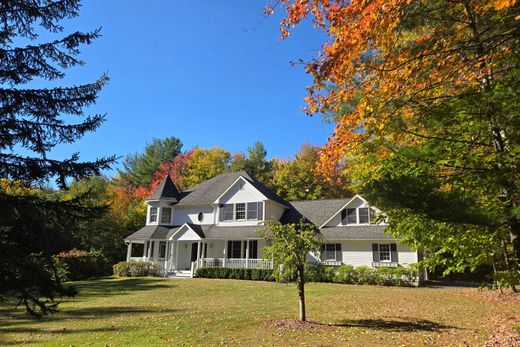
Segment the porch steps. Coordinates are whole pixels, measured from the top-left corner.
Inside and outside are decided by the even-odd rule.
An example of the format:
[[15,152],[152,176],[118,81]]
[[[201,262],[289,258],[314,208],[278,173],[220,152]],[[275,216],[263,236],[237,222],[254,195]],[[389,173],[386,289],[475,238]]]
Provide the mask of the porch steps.
[[174,271],[168,272],[167,277],[170,278],[191,278],[191,271],[189,270],[177,270],[179,271]]

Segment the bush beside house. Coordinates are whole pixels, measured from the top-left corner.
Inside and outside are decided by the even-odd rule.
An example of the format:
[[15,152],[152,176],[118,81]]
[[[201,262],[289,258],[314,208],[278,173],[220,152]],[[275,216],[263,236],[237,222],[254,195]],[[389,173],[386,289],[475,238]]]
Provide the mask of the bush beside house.
[[110,275],[110,264],[102,252],[95,250],[89,251],[74,249],[60,253],[54,257],[54,258],[59,277],[63,281],[73,281],[89,279],[89,278]]
[[[305,275],[307,282],[321,282],[368,285],[399,286],[412,286],[416,285],[418,278],[418,271],[412,268],[399,267],[397,268],[387,268],[383,267],[375,268],[371,268],[364,266],[358,267],[354,267],[350,265],[343,265],[338,267],[317,265],[319,266],[308,266]],[[212,268],[199,268],[196,272],[196,277],[209,278],[255,280],[273,281],[274,278],[272,274],[273,270],[263,269],[245,269],[223,268],[216,267]]]
[[247,269],[237,268],[215,267],[203,267],[196,270],[196,277],[209,278],[231,279],[252,280],[270,281],[274,281],[273,270],[269,269]]
[[113,271],[116,276],[121,277],[136,277],[157,276],[161,276],[161,270],[160,266],[151,262],[146,262],[137,261],[133,262],[121,262],[117,264],[113,265]]

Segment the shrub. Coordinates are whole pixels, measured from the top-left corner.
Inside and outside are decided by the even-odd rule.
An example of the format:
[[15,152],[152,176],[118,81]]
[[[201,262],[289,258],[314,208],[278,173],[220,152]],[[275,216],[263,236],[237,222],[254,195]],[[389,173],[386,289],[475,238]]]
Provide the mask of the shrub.
[[334,278],[334,282],[338,283],[353,284],[357,283],[357,275],[354,266],[350,265],[341,265],[337,270]]
[[121,262],[117,264],[113,265],[113,271],[116,276],[121,277],[134,277],[157,276],[161,276],[161,270],[160,266],[151,262],[143,262],[139,261],[137,262]]
[[413,286],[418,278],[418,271],[409,267],[388,268],[384,267],[372,268],[365,266],[355,267],[351,265],[343,265],[339,267],[317,265],[307,267],[306,280],[310,282],[330,282],[348,284],[360,284],[392,286]]
[[69,251],[59,253],[54,258],[59,278],[63,281],[71,281],[84,280],[89,278],[110,275],[110,266],[107,259],[102,252],[96,250],[88,251],[74,249]]
[[246,269],[236,268],[214,267],[203,267],[196,270],[196,277],[207,278],[233,279],[246,280],[255,280],[270,281],[274,281],[273,270],[269,269]]

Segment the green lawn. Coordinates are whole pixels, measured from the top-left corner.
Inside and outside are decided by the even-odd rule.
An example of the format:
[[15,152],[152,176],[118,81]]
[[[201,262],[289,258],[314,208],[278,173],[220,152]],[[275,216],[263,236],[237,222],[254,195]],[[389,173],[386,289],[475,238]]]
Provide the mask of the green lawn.
[[152,278],[136,279],[118,279],[108,278],[77,283],[81,294],[74,299],[64,300],[60,307],[62,312],[39,321],[28,317],[4,303],[0,308],[0,344],[5,345],[86,346],[222,345],[462,345],[465,341],[470,345],[482,345],[493,332],[497,319],[520,319],[520,302],[517,298],[501,299],[494,293],[479,293],[474,289],[450,289],[402,288],[329,284],[307,284],[308,316],[310,320],[334,324],[334,329],[292,330],[272,327],[273,321],[297,317],[297,294],[294,285],[246,281],[197,279],[189,280],[169,280]]

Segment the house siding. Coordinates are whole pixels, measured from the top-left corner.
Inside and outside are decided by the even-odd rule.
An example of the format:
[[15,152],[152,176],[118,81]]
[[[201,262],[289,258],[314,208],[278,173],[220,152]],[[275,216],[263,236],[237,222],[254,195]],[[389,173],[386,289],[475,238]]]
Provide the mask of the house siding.
[[[190,223],[200,225],[211,225],[215,223],[214,216],[214,209],[212,206],[208,206],[200,205],[202,206],[182,207],[174,207],[173,216],[173,225],[181,225],[185,223]],[[202,212],[203,214],[203,221],[199,222],[198,218],[198,214]]]
[[[332,243],[341,243],[342,263],[355,266],[367,266],[371,267],[373,262],[372,245],[374,243],[396,243],[389,241],[368,241],[361,240],[357,241],[340,241],[336,242],[332,241],[326,241]],[[413,251],[408,245],[397,244],[398,258],[398,264],[405,266],[417,262],[417,252]]]

